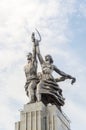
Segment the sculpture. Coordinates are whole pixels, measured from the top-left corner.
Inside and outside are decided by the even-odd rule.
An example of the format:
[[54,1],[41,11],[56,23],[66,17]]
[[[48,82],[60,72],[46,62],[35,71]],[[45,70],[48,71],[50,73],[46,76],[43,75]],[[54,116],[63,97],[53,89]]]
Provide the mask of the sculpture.
[[28,53],[27,57],[28,63],[29,64],[25,65],[24,69],[26,77],[26,81],[25,88],[26,94],[29,98],[29,103],[31,103],[35,102],[36,98],[35,97],[35,92],[37,81],[37,66],[36,51],[36,47],[34,43],[35,43],[35,36],[34,38],[35,34],[33,32],[31,39],[32,37],[33,47],[33,53]]
[[[30,98],[30,102],[28,103],[31,103],[37,101],[42,101],[46,106],[48,103],[55,104],[61,111],[61,106],[65,105],[64,104],[64,101],[65,99],[62,94],[62,90],[57,83],[58,82],[63,81],[67,79],[72,79],[72,85],[76,80],[76,79],[70,75],[69,75],[65,73],[59,69],[54,65],[53,64],[53,60],[51,55],[46,55],[45,57],[45,61],[43,58],[40,52],[39,46],[39,42],[41,41],[41,37],[38,31],[37,31],[40,37],[40,40],[39,40],[35,39],[35,33],[32,33],[33,50],[33,54],[30,53],[28,56],[28,65],[25,66],[25,72],[27,81],[26,82],[25,88],[27,96]],[[41,65],[42,71],[42,72],[37,74],[37,58],[36,58],[37,56]],[[61,76],[59,80],[58,78],[55,79],[52,74],[53,70],[54,71],[60,75]]]

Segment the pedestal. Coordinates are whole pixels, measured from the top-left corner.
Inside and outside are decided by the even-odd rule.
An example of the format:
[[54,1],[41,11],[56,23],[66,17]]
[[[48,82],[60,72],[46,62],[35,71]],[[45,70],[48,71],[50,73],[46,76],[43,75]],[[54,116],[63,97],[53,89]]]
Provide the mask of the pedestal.
[[70,130],[70,123],[68,119],[67,120],[67,116],[66,118],[63,113],[59,111],[57,107],[54,105],[49,106],[45,106],[42,102],[36,102],[38,103],[28,104],[24,105],[24,107],[23,111],[20,112],[20,121],[15,123],[15,130]]

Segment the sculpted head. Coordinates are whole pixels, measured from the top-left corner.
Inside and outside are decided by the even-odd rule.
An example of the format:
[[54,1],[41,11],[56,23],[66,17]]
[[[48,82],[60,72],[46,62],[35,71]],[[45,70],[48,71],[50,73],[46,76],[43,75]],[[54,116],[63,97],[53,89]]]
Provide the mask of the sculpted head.
[[27,59],[28,61],[32,60],[32,53],[30,51],[27,55]]
[[52,56],[48,54],[48,55],[45,56],[45,62],[52,63],[53,63],[53,61]]

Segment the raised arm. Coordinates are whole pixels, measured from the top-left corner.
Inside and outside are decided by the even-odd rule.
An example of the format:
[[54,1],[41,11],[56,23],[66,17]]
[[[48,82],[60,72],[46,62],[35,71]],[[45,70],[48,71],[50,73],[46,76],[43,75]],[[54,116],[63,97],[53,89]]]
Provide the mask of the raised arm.
[[36,48],[36,53],[40,62],[40,64],[43,64],[44,62],[43,58],[40,52],[39,45],[37,45]]
[[41,54],[40,55],[39,43],[41,40],[41,36],[37,29],[36,30],[40,38],[39,40],[35,38],[35,33],[32,33],[32,36],[31,36],[33,44],[34,44],[33,51],[33,59],[36,59],[36,55],[37,55],[39,60],[42,65],[43,63],[44,62]]
[[36,61],[37,63],[36,54],[36,48],[35,44],[33,44],[32,57],[32,61],[35,62]]
[[35,34],[33,32],[31,37],[33,44],[32,57],[32,61],[35,62],[36,61],[37,63],[36,54],[36,43]]

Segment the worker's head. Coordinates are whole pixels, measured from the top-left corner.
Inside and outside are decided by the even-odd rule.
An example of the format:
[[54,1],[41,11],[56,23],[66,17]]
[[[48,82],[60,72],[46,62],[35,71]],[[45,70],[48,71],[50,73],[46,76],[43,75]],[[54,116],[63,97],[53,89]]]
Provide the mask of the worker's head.
[[30,51],[27,55],[27,60],[29,60],[27,61],[32,60],[32,53]]

